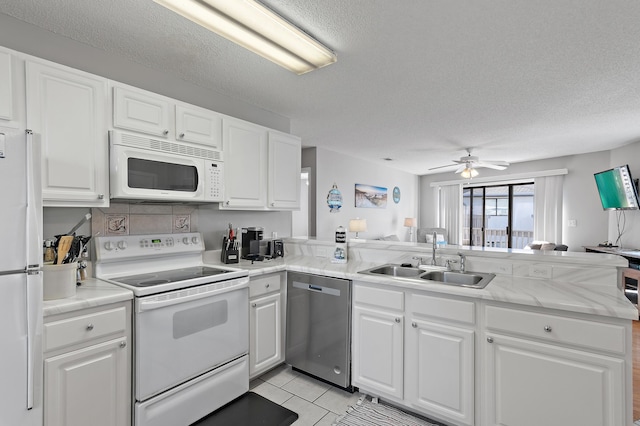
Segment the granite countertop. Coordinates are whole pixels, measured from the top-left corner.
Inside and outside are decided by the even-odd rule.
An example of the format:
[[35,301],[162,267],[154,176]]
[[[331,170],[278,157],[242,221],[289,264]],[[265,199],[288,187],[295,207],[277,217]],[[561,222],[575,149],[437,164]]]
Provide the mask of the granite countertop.
[[[495,274],[497,276],[483,289],[464,288],[426,281],[417,283],[413,281],[390,277],[365,275],[357,272],[382,264],[379,262],[368,262],[351,260],[346,264],[334,264],[329,259],[310,256],[288,256],[284,258],[251,263],[245,260],[231,266],[248,270],[250,276],[254,276],[283,271],[293,271],[388,285],[415,290],[421,290],[488,301],[496,301],[565,311],[632,320],[638,320],[638,310],[617,287],[609,285],[591,285],[585,286],[563,281]],[[219,254],[206,252],[204,258],[207,263],[219,264]]]
[[133,292],[124,288],[118,286],[95,278],[87,278],[77,287],[75,296],[67,298],[43,301],[43,317],[75,311],[82,309],[104,305],[133,299]]

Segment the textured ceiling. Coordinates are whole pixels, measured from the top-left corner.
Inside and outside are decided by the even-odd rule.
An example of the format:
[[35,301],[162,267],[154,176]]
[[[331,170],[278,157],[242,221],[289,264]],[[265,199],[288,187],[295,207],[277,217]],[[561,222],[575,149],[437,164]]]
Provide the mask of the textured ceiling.
[[332,48],[338,55],[338,63],[299,77],[209,32],[149,0],[0,0],[0,12],[94,47],[116,54],[291,119],[291,132],[302,137],[304,146],[322,147],[421,175],[464,155],[468,146],[482,159],[518,162],[609,149],[640,140],[640,1],[601,0],[402,0],[264,0],[266,4]]

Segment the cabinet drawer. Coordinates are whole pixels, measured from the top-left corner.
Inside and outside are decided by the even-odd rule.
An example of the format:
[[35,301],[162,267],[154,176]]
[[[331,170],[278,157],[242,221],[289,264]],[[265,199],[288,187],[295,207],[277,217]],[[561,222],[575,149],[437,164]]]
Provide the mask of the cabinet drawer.
[[354,285],[353,294],[353,299],[356,304],[363,304],[387,308],[397,310],[404,310],[404,292],[400,291],[385,289],[370,287],[359,285]]
[[65,319],[44,324],[43,339],[43,350],[46,352],[55,349],[80,343],[84,341],[88,341],[117,333],[124,334],[126,329],[126,311],[125,307],[117,308],[75,317]]
[[251,298],[278,291],[280,291],[281,287],[281,274],[275,274],[277,275],[272,275],[253,278],[250,279],[249,288],[249,297]]
[[488,329],[553,341],[564,344],[581,346],[620,354],[624,354],[626,345],[625,328],[620,325],[601,323],[534,312],[520,311],[492,306],[486,306],[486,325]]
[[410,312],[416,314],[421,315],[470,324],[475,324],[475,306],[474,302],[417,294],[411,294],[410,305]]

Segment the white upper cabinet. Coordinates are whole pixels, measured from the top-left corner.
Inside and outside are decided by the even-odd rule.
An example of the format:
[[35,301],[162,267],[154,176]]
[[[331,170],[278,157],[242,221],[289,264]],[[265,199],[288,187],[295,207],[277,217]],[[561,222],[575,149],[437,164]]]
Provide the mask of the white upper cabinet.
[[175,116],[176,140],[189,142],[207,145],[217,150],[222,150],[222,116],[212,111],[197,107],[178,104],[175,108]]
[[105,207],[109,205],[108,176],[108,145],[106,119],[107,95],[107,80],[103,78],[67,67],[44,61],[26,60],[27,128],[33,130],[35,138],[40,138],[42,145],[42,170],[43,202],[44,206],[90,207]]
[[301,150],[301,142],[298,137],[280,132],[270,131],[269,136],[268,195],[268,207],[275,209],[300,209],[300,192]]
[[24,126],[25,97],[24,74],[24,61],[20,59],[9,50],[0,48],[0,126],[16,128]]
[[227,209],[270,210],[284,210],[299,209],[301,157],[301,143],[299,138],[285,133],[270,130],[264,127],[240,120],[225,117],[223,121],[223,139],[225,166],[225,201],[220,208]]
[[148,92],[115,86],[113,89],[113,127],[129,130],[137,131],[165,138],[169,136],[171,129],[171,106],[168,100],[161,96],[152,94]]
[[225,117],[223,121],[223,138],[225,169],[225,200],[222,207],[233,209],[264,209],[267,201],[267,182],[266,178],[267,162],[267,129],[251,123],[240,120]]

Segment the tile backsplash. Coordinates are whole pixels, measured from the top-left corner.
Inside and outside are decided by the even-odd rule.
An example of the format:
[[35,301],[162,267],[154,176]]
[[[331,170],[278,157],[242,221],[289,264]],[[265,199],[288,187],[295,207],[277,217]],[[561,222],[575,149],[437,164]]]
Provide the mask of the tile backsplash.
[[132,235],[144,235],[166,233],[196,232],[198,211],[196,207],[186,205],[144,204],[112,203],[109,208],[91,208],[92,217],[91,222],[93,233],[99,232],[103,236]]

